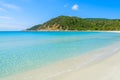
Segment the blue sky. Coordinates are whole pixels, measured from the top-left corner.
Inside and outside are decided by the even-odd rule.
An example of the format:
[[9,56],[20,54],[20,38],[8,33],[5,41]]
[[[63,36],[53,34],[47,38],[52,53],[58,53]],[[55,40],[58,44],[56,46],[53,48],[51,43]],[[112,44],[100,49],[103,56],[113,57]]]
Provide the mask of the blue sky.
[[118,0],[0,0],[0,31],[19,30],[23,30],[37,24],[40,24],[47,21],[52,18],[61,15],[76,16],[84,18],[112,18],[117,19],[115,18],[120,18],[120,1]]

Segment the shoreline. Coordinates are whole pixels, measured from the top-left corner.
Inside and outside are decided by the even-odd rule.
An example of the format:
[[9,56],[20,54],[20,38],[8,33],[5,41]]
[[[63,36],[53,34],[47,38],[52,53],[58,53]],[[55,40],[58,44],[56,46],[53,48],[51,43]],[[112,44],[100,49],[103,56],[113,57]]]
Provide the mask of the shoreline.
[[[79,72],[79,74],[80,74],[84,73],[84,69],[88,69],[89,71],[89,67],[93,66],[100,63],[101,62],[103,62],[109,58],[110,58],[115,55],[112,54],[115,54],[120,51],[120,47],[119,45],[120,43],[116,43],[110,46],[104,47],[106,48],[101,48],[99,49],[84,55],[81,55],[77,57],[62,61],[60,61],[60,62],[49,65],[43,68],[37,69],[22,73],[11,76],[5,78],[1,78],[0,80],[74,80],[74,78],[77,78],[82,79],[78,74],[77,72]],[[97,70],[95,67],[95,70],[99,72],[99,71],[98,67]],[[74,77],[76,76],[72,76],[74,75],[78,75],[78,76]],[[71,76],[66,77],[68,76],[66,75],[71,75]],[[98,80],[96,79],[90,79],[93,80]],[[87,79],[83,79],[84,80],[89,80]],[[85,76],[87,75],[83,75],[81,76]],[[101,66],[103,66],[102,64]],[[82,70],[83,72],[81,72]]]
[[112,33],[110,32],[115,33],[120,33],[120,31],[96,31],[92,30],[94,31],[90,30],[84,31],[70,30],[28,30],[26,31],[22,31],[25,32],[108,32]]
[[92,30],[88,30],[84,31],[83,29],[83,31],[73,30],[23,30],[21,31],[0,31],[1,32],[109,32],[116,33],[120,33],[120,31],[108,31],[110,30],[106,31],[102,31]]

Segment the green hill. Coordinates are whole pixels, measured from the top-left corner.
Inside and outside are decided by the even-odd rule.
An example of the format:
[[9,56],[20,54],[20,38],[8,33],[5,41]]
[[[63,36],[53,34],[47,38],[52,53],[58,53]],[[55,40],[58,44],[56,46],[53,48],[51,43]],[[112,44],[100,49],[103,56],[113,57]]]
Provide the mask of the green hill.
[[42,24],[39,24],[32,27],[26,30],[81,30],[79,31],[84,30],[120,30],[120,19],[113,19],[97,18],[81,18],[77,17],[63,16],[59,16],[57,17],[52,19]]

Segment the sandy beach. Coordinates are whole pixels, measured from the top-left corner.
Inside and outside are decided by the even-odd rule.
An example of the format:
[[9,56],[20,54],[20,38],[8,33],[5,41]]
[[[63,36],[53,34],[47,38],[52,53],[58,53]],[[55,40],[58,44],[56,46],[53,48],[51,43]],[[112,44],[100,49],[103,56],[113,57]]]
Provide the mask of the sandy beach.
[[62,61],[52,64],[42,68],[33,70],[18,74],[3,78],[0,79],[1,80],[120,80],[120,70],[119,72],[120,66],[120,62],[119,64],[120,58],[120,43],[116,43],[114,44],[113,44],[104,48],[99,49],[95,51],[91,52],[88,54],[87,54],[72,58]]
[[0,0],[0,80],[120,80],[120,0]]
[[116,52],[113,56],[111,56],[105,59],[95,63],[96,64],[90,65],[80,70],[74,71],[70,73],[65,74],[58,77],[52,78],[54,79],[48,79],[51,80],[120,80],[120,70],[119,72],[120,66],[120,62],[119,64],[120,58],[120,51]]

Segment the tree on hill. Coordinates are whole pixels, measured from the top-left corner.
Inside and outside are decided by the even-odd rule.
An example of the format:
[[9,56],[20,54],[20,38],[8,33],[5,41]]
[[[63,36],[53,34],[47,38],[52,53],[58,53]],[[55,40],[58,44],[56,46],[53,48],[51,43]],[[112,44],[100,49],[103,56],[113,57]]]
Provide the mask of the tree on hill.
[[59,16],[57,17],[52,19],[42,24],[39,24],[32,27],[26,30],[120,30],[120,20],[118,19],[113,19],[97,18],[81,18],[73,16],[74,17],[66,16]]

